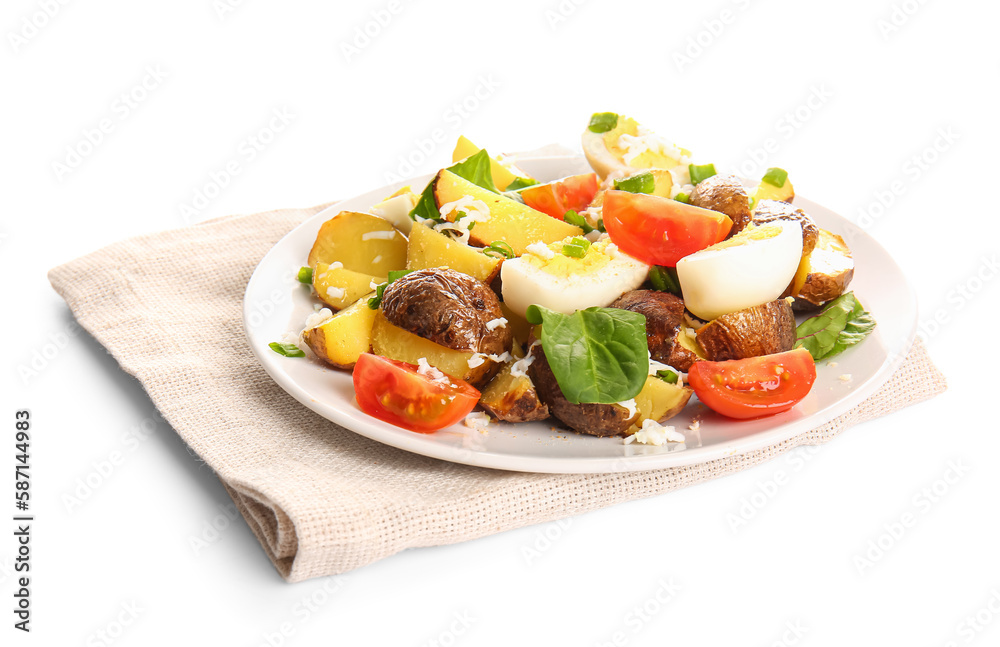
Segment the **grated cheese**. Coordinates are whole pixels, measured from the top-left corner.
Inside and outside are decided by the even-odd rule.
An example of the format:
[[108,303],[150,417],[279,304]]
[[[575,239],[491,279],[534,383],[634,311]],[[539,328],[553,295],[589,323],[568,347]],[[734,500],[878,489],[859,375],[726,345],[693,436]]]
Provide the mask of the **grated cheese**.
[[647,419],[643,421],[641,429],[634,434],[623,439],[624,444],[630,444],[633,442],[637,442],[641,444],[661,446],[667,443],[681,443],[685,442],[685,437],[672,426],[665,426],[652,419]]
[[486,325],[487,330],[492,331],[499,327],[500,328],[506,328],[506,324],[508,323],[507,319],[503,317],[498,318],[494,319],[487,322]]
[[333,318],[333,312],[328,308],[321,308],[320,310],[308,316],[305,321],[305,329],[310,329],[318,327]]
[[346,288],[332,286],[328,286],[326,290],[326,294],[328,298],[336,300],[337,299],[341,299],[345,296],[346,292]]
[[526,251],[545,260],[549,260],[555,257],[555,253],[543,242],[539,241],[526,246]]
[[363,233],[361,237],[361,241],[376,240],[393,240],[395,237],[397,232],[393,229],[388,231],[371,231]]

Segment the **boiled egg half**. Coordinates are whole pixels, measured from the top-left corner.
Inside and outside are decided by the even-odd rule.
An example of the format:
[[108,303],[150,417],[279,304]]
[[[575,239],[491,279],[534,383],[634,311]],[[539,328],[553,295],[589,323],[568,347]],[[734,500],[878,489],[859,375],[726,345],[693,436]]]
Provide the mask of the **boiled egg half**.
[[685,305],[689,311],[701,319],[710,320],[726,314],[772,301],[778,298],[788,286],[795,274],[802,255],[802,227],[797,221],[777,220],[760,226],[750,225],[733,237],[702,250],[684,257],[677,262],[676,269]]
[[626,291],[636,289],[646,278],[651,267],[623,253],[606,236],[592,244],[581,237],[571,237],[551,244],[535,243],[527,247],[527,253],[519,257],[504,261],[501,267],[502,292],[504,303],[513,311],[523,317],[529,305],[536,304],[564,314],[594,306],[606,307]]

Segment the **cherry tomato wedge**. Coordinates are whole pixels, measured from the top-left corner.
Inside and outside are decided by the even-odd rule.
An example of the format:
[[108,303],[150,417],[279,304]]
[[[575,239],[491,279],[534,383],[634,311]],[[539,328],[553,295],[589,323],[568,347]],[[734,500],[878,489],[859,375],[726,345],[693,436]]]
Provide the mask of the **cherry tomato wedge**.
[[609,190],[604,194],[603,211],[604,225],[613,242],[625,253],[648,264],[672,267],[682,258],[725,239],[733,224],[730,218],[722,213],[698,207],[664,197],[646,194],[639,194],[616,190]]
[[791,351],[756,357],[718,362],[698,361],[691,366],[688,379],[698,398],[714,411],[728,417],[740,419],[754,418],[782,412],[791,408],[808,394],[816,378],[815,361],[806,349],[800,348]]
[[480,392],[465,381],[445,376],[436,378],[418,372],[418,366],[364,352],[359,358],[353,370],[353,380],[356,398],[363,412],[384,421],[419,433],[429,433],[456,423],[467,415],[479,401]]
[[579,211],[584,209],[593,201],[598,189],[598,181],[595,172],[567,177],[558,181],[527,187],[519,192],[526,205],[563,221],[565,212],[569,210]]

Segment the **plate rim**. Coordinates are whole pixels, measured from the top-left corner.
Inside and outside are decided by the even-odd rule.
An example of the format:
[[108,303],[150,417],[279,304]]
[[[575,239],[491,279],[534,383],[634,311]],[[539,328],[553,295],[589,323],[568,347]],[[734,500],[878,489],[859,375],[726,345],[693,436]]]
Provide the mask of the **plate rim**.
[[[252,315],[249,296],[261,278],[262,267],[274,251],[303,228],[310,227],[328,212],[341,209],[342,204],[376,191],[385,191],[409,184],[418,184],[433,177],[431,173],[388,184],[335,202],[317,212],[288,232],[271,247],[254,268],[243,294],[242,319],[245,337],[255,358],[265,371],[283,390],[309,409],[346,430],[399,449],[420,455],[459,464],[517,472],[563,474],[640,472],[705,463],[717,459],[743,455],[783,442],[828,423],[865,400],[885,384],[904,362],[915,341],[918,322],[917,298],[911,283],[895,260],[873,236],[861,228],[861,233],[898,272],[903,281],[908,309],[911,315],[901,351],[889,356],[872,376],[834,402],[808,416],[786,422],[775,428],[763,430],[715,444],[656,454],[612,457],[593,457],[524,456],[463,448],[423,440],[429,435],[410,432],[373,418],[369,422],[355,418],[337,407],[309,397],[292,377],[281,369],[277,361],[281,357],[256,340],[249,320]],[[583,155],[548,155],[521,160],[525,165],[584,161]],[[828,211],[852,227],[860,228],[837,212],[802,197],[801,199]]]

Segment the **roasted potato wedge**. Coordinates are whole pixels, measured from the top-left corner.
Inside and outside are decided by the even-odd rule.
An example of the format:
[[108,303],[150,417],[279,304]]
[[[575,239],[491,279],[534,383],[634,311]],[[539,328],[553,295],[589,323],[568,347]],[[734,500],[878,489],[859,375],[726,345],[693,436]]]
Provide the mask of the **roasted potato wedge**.
[[328,264],[320,262],[313,269],[313,288],[317,297],[334,310],[340,310],[349,306],[373,290],[372,283],[378,284],[386,281],[386,277],[379,277],[338,267],[331,269]]
[[727,237],[731,237],[741,231],[752,219],[750,204],[750,198],[740,179],[734,175],[714,175],[700,182],[694,189],[689,197],[692,204],[699,207],[723,213],[732,219],[733,225]]
[[812,252],[804,257],[788,290],[787,294],[807,303],[803,305],[818,307],[844,293],[853,277],[854,263],[851,251],[841,237],[828,231],[820,229],[817,243]]
[[625,293],[609,306],[644,314],[646,321],[647,343],[652,359],[686,372],[694,362],[698,360],[698,356],[680,343],[679,336],[684,335],[682,328],[684,320],[684,304],[680,298],[670,293],[651,290],[634,290]]
[[547,405],[541,402],[534,384],[527,375],[512,375],[512,368],[516,361],[524,355],[516,343],[512,351],[513,358],[504,364],[499,373],[493,378],[482,392],[479,404],[491,415],[505,422],[526,422],[546,419],[550,415]]
[[382,296],[381,309],[387,321],[404,330],[453,350],[499,355],[511,349],[512,333],[509,327],[490,323],[503,317],[498,297],[488,286],[466,274],[450,269],[422,269],[410,273],[389,284]]
[[334,264],[339,261],[344,269],[379,277],[386,277],[389,271],[404,269],[406,260],[407,242],[405,237],[386,220],[372,214],[343,211],[322,225],[308,257],[308,265],[315,268],[318,263]]
[[535,358],[529,368],[529,375],[537,390],[538,396],[548,406],[550,413],[570,428],[581,433],[597,436],[623,436],[639,415],[630,415],[628,410],[616,404],[581,403],[573,404],[566,400],[547,362],[541,344],[532,346],[531,351]]
[[381,311],[377,311],[374,317],[371,335],[371,346],[374,353],[393,359],[417,365],[422,357],[430,364],[449,376],[465,380],[478,388],[487,383],[499,370],[502,364],[485,357],[477,357],[474,352],[457,350],[448,348],[396,326],[389,322]]
[[432,180],[435,199],[438,207],[466,196],[470,196],[485,203],[490,213],[490,219],[477,223],[470,233],[470,243],[485,247],[498,240],[506,241],[517,255],[524,254],[528,245],[537,242],[551,243],[572,236],[583,235],[580,228],[549,216],[507,197],[482,188],[445,169]]
[[793,349],[796,338],[796,324],[791,306],[787,299],[780,298],[774,301],[720,316],[697,330],[697,338],[708,359],[714,361],[732,360],[784,352]]
[[407,249],[406,269],[412,270],[432,268],[448,268],[461,272],[488,284],[499,274],[502,259],[483,254],[481,250],[455,241],[444,234],[425,226],[411,228]]
[[773,200],[762,200],[756,204],[752,220],[756,225],[761,225],[778,220],[789,220],[799,222],[802,228],[803,240],[803,257],[810,253],[817,243],[819,236],[819,229],[811,217],[802,210],[785,202]]
[[373,292],[358,300],[353,304],[335,314],[333,318],[317,327],[309,329],[303,332],[304,339],[314,353],[319,357],[337,368],[344,369],[351,369],[357,361],[360,355],[370,350],[373,324],[377,311],[368,306],[368,299],[374,296]]
[[647,419],[651,419],[661,423],[675,416],[685,407],[693,393],[693,389],[666,382],[654,376],[650,376],[646,381],[641,392],[635,398],[636,406],[639,412],[639,416],[629,429],[628,434],[634,433],[640,429],[643,422]]

